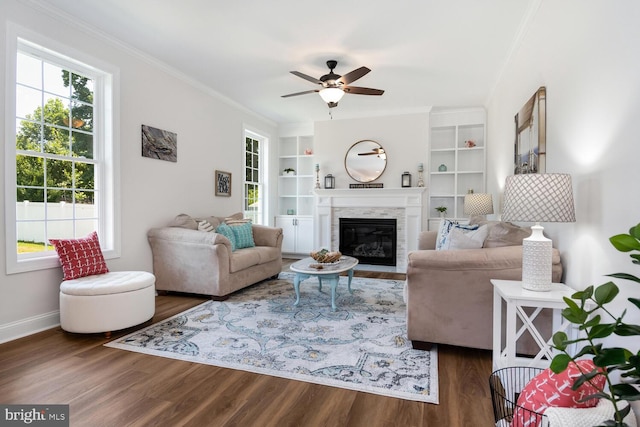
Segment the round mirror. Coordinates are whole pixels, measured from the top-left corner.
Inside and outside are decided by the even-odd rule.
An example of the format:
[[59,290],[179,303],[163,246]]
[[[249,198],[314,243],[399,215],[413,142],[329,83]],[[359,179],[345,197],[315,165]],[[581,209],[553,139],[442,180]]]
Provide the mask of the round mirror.
[[345,158],[345,168],[350,177],[359,182],[365,183],[373,181],[381,176],[386,167],[386,153],[382,146],[376,142],[371,140],[362,140],[353,144],[347,152]]

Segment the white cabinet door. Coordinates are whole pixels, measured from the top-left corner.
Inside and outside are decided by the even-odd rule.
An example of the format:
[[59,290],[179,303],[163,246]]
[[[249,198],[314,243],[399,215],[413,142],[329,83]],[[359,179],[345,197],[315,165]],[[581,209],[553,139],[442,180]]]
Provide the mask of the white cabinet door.
[[292,253],[309,254],[313,249],[313,217],[308,217],[288,216],[277,216],[275,219],[275,226],[283,229],[283,236],[282,253]]
[[314,244],[313,239],[314,233],[313,222],[313,218],[306,217],[308,218],[298,218],[296,221],[296,253],[304,253],[308,255],[310,252],[314,250]]

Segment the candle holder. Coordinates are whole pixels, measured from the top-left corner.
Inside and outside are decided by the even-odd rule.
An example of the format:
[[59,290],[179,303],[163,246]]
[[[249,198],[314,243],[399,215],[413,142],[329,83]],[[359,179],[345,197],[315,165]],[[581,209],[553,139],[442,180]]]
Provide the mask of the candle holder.
[[421,162],[418,166],[418,178],[417,187],[424,187],[423,172],[424,168],[422,163]]

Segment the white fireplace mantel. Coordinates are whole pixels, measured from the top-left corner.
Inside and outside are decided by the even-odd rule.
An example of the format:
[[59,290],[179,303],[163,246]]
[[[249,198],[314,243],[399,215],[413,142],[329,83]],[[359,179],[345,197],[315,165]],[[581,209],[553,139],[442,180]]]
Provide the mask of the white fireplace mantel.
[[334,211],[342,209],[352,211],[362,209],[363,213],[375,213],[377,209],[381,211],[385,209],[396,209],[401,217],[400,219],[404,225],[398,232],[398,242],[397,265],[401,268],[406,266],[408,252],[417,249],[419,233],[422,229],[423,205],[423,197],[426,187],[410,187],[408,188],[353,189],[318,189],[314,191],[316,204],[315,209],[314,236],[317,247],[334,249],[335,239],[334,235],[336,227],[334,215]]

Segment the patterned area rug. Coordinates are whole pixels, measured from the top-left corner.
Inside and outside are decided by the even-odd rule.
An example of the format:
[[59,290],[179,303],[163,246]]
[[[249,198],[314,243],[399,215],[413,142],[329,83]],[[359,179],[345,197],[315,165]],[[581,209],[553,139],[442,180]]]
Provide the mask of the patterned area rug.
[[332,312],[330,286],[324,285],[320,293],[315,277],[301,283],[301,297],[299,306],[294,306],[293,273],[281,273],[279,279],[266,281],[234,294],[226,302],[209,301],[166,320],[106,344],[110,347],[159,356],[241,370],[423,402],[438,404],[437,351],[413,350],[406,336],[406,308],[402,297],[403,281],[354,278],[352,284],[353,295],[347,291],[347,278],[341,276],[336,299],[337,311]]

